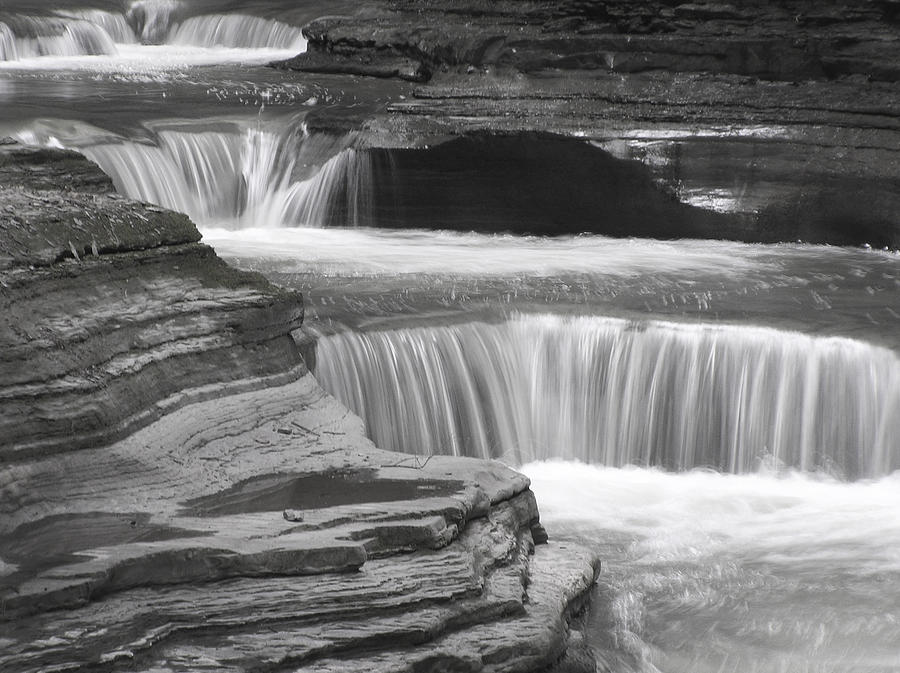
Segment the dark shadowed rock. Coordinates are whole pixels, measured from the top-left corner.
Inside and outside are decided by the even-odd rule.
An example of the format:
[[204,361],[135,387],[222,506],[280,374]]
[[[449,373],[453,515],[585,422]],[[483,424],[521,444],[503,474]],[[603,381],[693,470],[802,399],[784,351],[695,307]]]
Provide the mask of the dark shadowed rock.
[[[362,128],[366,145],[388,153],[390,161],[375,161],[376,182],[422,226],[463,227],[447,220],[445,204],[429,210],[413,196],[424,185],[404,165],[419,164],[433,178],[439,171],[438,155],[454,155],[474,168],[468,185],[449,167],[442,176],[465,192],[497,190],[532,198],[541,175],[549,182],[538,194],[560,191],[559,180],[541,167],[486,178],[477,151],[463,160],[460,148],[441,150],[435,146],[462,135],[549,133],[578,137],[611,155],[605,162],[615,176],[608,188],[593,186],[578,177],[561,192],[579,191],[555,217],[550,195],[543,210],[526,211],[521,231],[548,233],[570,230],[626,235],[729,238],[762,242],[798,240],[845,245],[900,246],[900,19],[896,1],[847,3],[756,0],[751,3],[576,1],[562,3],[386,0],[355,15],[322,18],[307,26],[310,52],[296,61],[309,71],[333,61],[351,73],[353,61],[371,70],[400,58],[418,64],[413,70],[431,75],[410,100],[396,100],[382,112],[310,113],[310,129]],[[564,230],[556,222],[566,210],[590,212],[599,199],[595,192],[621,194],[622,221],[613,223],[602,210],[604,227],[585,227],[580,216]],[[469,228],[509,229],[517,207],[499,213],[491,201]],[[406,217],[382,202],[374,225],[394,226]],[[567,151],[572,166],[584,165],[585,150],[572,142]],[[666,198],[694,208],[659,207]],[[383,176],[396,155],[398,166],[392,179]],[[510,153],[509,166],[521,159],[524,150]],[[522,134],[522,146],[541,144]],[[645,197],[648,183],[658,191]]]

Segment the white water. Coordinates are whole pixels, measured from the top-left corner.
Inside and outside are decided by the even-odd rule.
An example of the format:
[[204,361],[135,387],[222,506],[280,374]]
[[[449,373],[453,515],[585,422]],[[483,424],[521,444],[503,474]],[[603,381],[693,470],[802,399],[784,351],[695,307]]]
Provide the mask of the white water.
[[25,16],[0,21],[0,61],[13,61],[47,56],[68,57],[83,55],[114,54],[116,50],[112,38],[101,26],[82,18],[37,18]]
[[181,0],[132,0],[126,14],[127,20],[133,26],[142,43],[157,44],[165,41],[176,13],[182,6]]
[[236,14],[192,17],[175,26],[168,39],[169,44],[207,47],[288,49],[298,53],[306,50],[306,41],[298,28],[277,21]]
[[307,44],[300,27],[270,19],[240,14],[209,14],[197,16],[182,16],[188,7],[177,0],[134,0],[124,13],[93,9],[59,10],[50,16],[0,15],[0,66],[6,69],[47,70],[60,69],[127,70],[143,61],[162,59],[154,67],[180,67],[233,62],[261,63],[290,57],[305,50]]
[[618,469],[564,462],[541,462],[524,465],[540,504],[543,522],[551,532],[551,544],[569,538],[603,541],[604,567],[587,637],[598,650],[602,670],[649,673],[768,673],[775,671],[814,673],[884,673],[900,671],[900,603],[896,590],[900,576],[900,473],[873,481],[846,483],[794,473],[734,476],[705,472],[674,474],[639,468]]
[[[381,275],[414,274],[443,274],[473,276],[513,276],[517,275],[550,276],[558,274],[602,274],[628,277],[651,273],[687,273],[692,272],[740,274],[773,268],[771,264],[759,258],[773,254],[772,246],[756,246],[714,241],[668,241],[606,238],[602,236],[528,237],[500,234],[492,235],[446,231],[368,229],[316,231],[305,229],[267,229],[249,228],[238,231],[204,226],[204,235],[223,255],[240,257],[261,256],[280,263],[294,261],[296,271],[313,269],[324,274],[334,273]],[[365,182],[366,174],[364,166],[359,179]],[[360,198],[357,202],[364,208],[366,203]],[[361,213],[357,220],[366,222]]]
[[112,177],[118,191],[130,197],[158,204],[187,214],[200,225],[214,224],[229,227],[326,226],[332,212],[343,206],[349,214],[345,224],[353,225],[360,212],[359,199],[365,199],[366,159],[351,147],[353,137],[297,136],[292,129],[268,125],[239,128],[231,130],[198,132],[176,128],[158,130],[153,143],[126,141],[86,146],[80,150]]
[[706,466],[735,473],[753,471],[762,463],[833,472],[851,477],[881,475],[900,467],[900,359],[891,351],[848,339],[812,337],[769,329],[546,315],[518,317],[498,324],[475,323],[362,333],[345,332],[318,339],[316,374],[323,387],[360,415],[376,445],[398,451],[500,457],[514,464],[553,457],[574,458],[602,465],[660,465],[677,471]]
[[199,130],[197,123],[161,122],[147,126],[152,138],[142,141],[123,138],[80,123],[48,122],[12,132],[11,136],[27,144],[78,149],[110,175],[119,193],[188,214],[198,225],[230,229],[296,226],[329,226],[338,215],[342,226],[356,226],[368,218],[371,168],[367,155],[353,148],[354,136],[310,135],[292,119],[277,121],[219,120],[217,130]]
[[[587,636],[598,646],[601,670],[648,673],[897,672],[900,652],[898,475],[840,483],[822,474],[889,473],[897,450],[896,354],[855,341],[822,339],[765,329],[679,325],[579,318],[568,334],[562,317],[520,326],[528,338],[513,349],[502,325],[435,329],[428,304],[422,330],[345,336],[362,374],[403,375],[385,400],[378,388],[371,404],[394,404],[428,423],[440,451],[451,445],[449,422],[431,418],[451,408],[459,451],[498,454],[512,463],[544,456],[576,456],[620,463],[653,454],[648,414],[674,439],[658,451],[676,467],[714,463],[690,436],[729,438],[711,451],[724,468],[756,472],[734,475],[542,462],[526,464],[553,544],[571,536],[601,549],[604,565],[595,617]],[[309,275],[308,307],[354,301],[376,316],[393,307],[376,294],[425,289],[456,298],[457,286],[478,298],[487,278],[508,297],[537,285],[565,299],[598,279],[602,293],[584,294],[587,310],[690,312],[708,318],[776,325],[794,315],[803,328],[828,333],[854,322],[853,335],[896,341],[900,281],[895,256],[810,246],[752,246],[721,242],[612,240],[601,237],[531,238],[438,232],[282,228],[282,224],[333,225],[334,210],[342,211],[338,224],[365,224],[370,192],[364,155],[354,151],[352,139],[332,140],[293,133],[279,123],[232,122],[180,100],[163,124],[146,124],[129,97],[146,81],[239,79],[259,76],[194,65],[264,62],[293,55],[296,49],[228,48],[235,24],[215,15],[191,22],[177,2],[143,0],[132,4],[128,37],[118,15],[91,18],[70,12],[68,20],[93,22],[110,36],[116,53],[87,56],[41,56],[0,63],[8,80],[19,76],[37,92],[56,80],[69,86],[64,101],[92,101],[98,96],[89,79],[98,72],[126,85],[108,102],[109,110],[143,128],[137,139],[73,123],[69,130],[34,133],[33,142],[95,151],[123,192],[190,212],[218,252],[234,258],[263,257],[257,268]],[[600,355],[618,366],[605,399],[590,367],[600,370]],[[212,81],[206,95],[234,106],[232,82]],[[606,424],[580,406],[579,388],[615,421]],[[17,34],[0,22],[0,51],[18,50]],[[615,435],[612,444],[587,444],[597,429]],[[778,460],[818,471],[805,475],[783,470]],[[490,420],[471,400],[490,395]],[[147,87],[161,97],[177,98],[175,87]],[[463,429],[483,427],[476,450]],[[137,44],[170,41],[183,30],[189,44]],[[280,26],[257,23],[277,43]],[[825,451],[816,448],[816,433],[830,438]],[[708,379],[699,375],[703,363],[715,364]],[[501,436],[517,443],[513,450],[494,441]],[[320,288],[334,277],[335,289],[324,295]],[[186,108],[197,123],[184,122]]]
[[114,44],[129,44],[139,41],[124,14],[95,9],[74,10],[59,10],[55,12],[60,16],[87,21],[101,28],[109,37]]

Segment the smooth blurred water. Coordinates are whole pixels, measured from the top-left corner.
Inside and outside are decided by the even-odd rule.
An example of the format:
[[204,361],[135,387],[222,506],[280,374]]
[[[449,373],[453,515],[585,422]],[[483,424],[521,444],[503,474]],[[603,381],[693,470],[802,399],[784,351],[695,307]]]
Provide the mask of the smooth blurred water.
[[768,463],[812,471],[828,471],[845,477],[882,476],[900,467],[900,360],[892,351],[849,339],[817,338],[770,329],[543,315],[519,315],[498,324],[471,322],[455,325],[339,333],[318,338],[315,373],[324,387],[364,419],[368,433],[381,448],[422,454],[443,453],[501,459],[515,464],[554,457],[576,458],[599,466],[654,465],[681,472],[701,466],[742,474]]
[[673,474],[654,469],[634,468],[617,469],[571,462],[535,462],[522,466],[539,498],[543,522],[551,532],[551,542],[569,539],[588,540],[602,545],[605,563],[585,634],[598,653],[600,671],[655,673],[768,673],[772,671],[799,671],[813,673],[884,673],[900,671],[900,515],[900,476],[896,473],[871,481],[845,483],[820,475],[768,472],[737,476],[701,471]]
[[[0,7],[0,134],[35,144],[78,148],[109,172],[121,192],[187,211],[222,257],[305,293],[309,330],[321,336],[318,371],[353,380],[346,402],[377,410],[371,420],[384,426],[379,441],[412,451],[467,452],[464,428],[482,427],[475,453],[502,457],[530,475],[551,540],[579,539],[600,548],[605,561],[586,635],[602,670],[621,672],[900,672],[900,485],[897,474],[897,355],[900,351],[900,257],[894,252],[801,245],[752,245],[713,241],[614,240],[599,236],[543,238],[428,231],[333,227],[366,224],[367,167],[353,136],[307,134],[307,116],[374,111],[413,92],[410,84],[350,77],[301,75],[263,67],[303,48],[298,28],[314,16],[345,11],[359,3],[201,0],[9,0]],[[696,193],[692,183],[683,199],[721,209],[752,208],[741,193]],[[597,141],[598,147],[653,164],[655,148],[616,138]],[[412,431],[423,418],[440,430],[429,437]],[[589,459],[595,464],[542,460],[556,457]],[[700,464],[743,475],[693,470]],[[397,420],[401,407],[416,417]],[[665,465],[670,471],[628,464]],[[372,386],[389,382],[389,394]]]

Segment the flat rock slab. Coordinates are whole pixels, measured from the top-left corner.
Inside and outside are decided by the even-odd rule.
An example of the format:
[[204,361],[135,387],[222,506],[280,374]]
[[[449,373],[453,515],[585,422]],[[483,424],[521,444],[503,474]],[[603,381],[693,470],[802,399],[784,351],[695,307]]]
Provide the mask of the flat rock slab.
[[[290,384],[187,405],[113,445],[9,466],[2,471],[2,606],[0,667],[18,671],[73,670],[99,665],[178,671],[254,669],[261,660],[279,671],[305,666],[333,667],[330,656],[355,657],[379,667],[385,647],[397,666],[409,648],[431,648],[452,634],[460,643],[440,646],[442,652],[468,647],[476,661],[499,657],[478,650],[479,632],[495,621],[510,643],[521,637],[535,642],[540,660],[548,664],[563,654],[568,611],[592,584],[598,561],[582,550],[538,549],[554,559],[536,580],[531,529],[539,515],[526,478],[499,464],[464,458],[404,456],[378,450],[363,436],[361,421],[324,393],[309,374]],[[510,670],[528,670],[535,658],[510,657]],[[537,608],[540,596],[557,596],[549,611]],[[303,517],[285,518],[287,508]]]

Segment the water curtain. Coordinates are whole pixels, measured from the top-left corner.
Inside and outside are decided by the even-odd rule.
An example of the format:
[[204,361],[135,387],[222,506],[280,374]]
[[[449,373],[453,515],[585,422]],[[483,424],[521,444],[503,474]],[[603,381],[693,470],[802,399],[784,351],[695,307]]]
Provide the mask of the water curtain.
[[415,453],[448,453],[501,458],[516,464],[552,458],[564,458],[611,466],[631,464],[657,466],[678,471],[706,467],[737,473],[753,471],[763,464],[855,477],[882,475],[900,467],[900,359],[890,350],[844,338],[820,338],[763,328],[630,321],[610,318],[524,315],[498,324],[476,322],[453,326],[335,334],[318,340],[316,374],[323,386],[362,417],[374,442],[383,448]]

